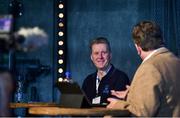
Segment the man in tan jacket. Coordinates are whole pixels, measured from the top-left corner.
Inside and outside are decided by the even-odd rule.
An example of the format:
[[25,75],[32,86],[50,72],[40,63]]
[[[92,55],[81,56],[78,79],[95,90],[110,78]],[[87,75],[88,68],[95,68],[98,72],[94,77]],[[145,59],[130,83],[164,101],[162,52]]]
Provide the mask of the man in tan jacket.
[[107,98],[110,103],[106,108],[124,109],[128,109],[133,115],[138,116],[169,116],[180,117],[180,60],[172,53],[168,49],[164,47],[163,42],[162,34],[159,26],[153,22],[149,21],[143,21],[135,25],[133,29],[132,34],[138,54],[142,58],[143,62],[142,63],[137,70],[130,86],[127,91],[121,92],[112,91],[112,94],[118,96],[122,98],[122,93],[124,94],[124,100],[119,100],[111,98]]

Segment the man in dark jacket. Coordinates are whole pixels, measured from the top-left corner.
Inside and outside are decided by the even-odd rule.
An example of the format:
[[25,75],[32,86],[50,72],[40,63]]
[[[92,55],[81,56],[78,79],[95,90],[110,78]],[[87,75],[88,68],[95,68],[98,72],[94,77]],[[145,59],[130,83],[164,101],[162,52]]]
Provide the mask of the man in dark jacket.
[[126,85],[129,85],[129,80],[127,75],[123,72],[117,69],[110,63],[112,55],[111,54],[111,50],[109,41],[106,38],[102,37],[98,37],[92,41],[90,45],[91,53],[91,59],[95,66],[97,70],[96,72],[91,74],[87,76],[83,83],[83,84],[82,88],[90,102],[93,104],[106,105],[107,103],[107,98],[111,96],[110,91],[113,90],[124,90],[126,89]]

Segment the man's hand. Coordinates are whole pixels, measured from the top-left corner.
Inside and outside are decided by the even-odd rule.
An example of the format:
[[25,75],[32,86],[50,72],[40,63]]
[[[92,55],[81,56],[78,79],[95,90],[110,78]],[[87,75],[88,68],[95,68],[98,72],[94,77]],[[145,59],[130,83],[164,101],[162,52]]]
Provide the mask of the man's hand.
[[121,99],[125,99],[129,91],[130,86],[128,85],[126,85],[126,90],[124,91],[119,91],[111,90],[111,95],[113,95]]
[[107,100],[110,102],[107,106],[107,108],[110,108],[123,110],[127,109],[128,105],[129,105],[126,101],[117,99],[115,98],[108,98]]
[[110,102],[107,106],[107,108],[115,108],[115,105],[118,101],[118,99],[112,98],[108,98],[107,101]]

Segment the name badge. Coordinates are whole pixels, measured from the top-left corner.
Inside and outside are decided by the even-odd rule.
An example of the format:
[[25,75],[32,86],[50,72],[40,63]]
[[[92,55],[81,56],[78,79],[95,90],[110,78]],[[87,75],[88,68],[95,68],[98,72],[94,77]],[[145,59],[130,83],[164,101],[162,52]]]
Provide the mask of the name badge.
[[97,97],[96,97],[92,100],[92,104],[100,104],[101,97],[99,96]]

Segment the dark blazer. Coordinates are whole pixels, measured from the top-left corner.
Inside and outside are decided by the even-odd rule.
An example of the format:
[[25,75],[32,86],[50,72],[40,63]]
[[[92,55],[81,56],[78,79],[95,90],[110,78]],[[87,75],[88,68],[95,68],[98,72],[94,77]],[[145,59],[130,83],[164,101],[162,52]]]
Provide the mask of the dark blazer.
[[[104,76],[100,82],[98,90],[98,96],[101,96],[101,103],[100,101],[101,105],[103,103],[107,103],[107,98],[112,96],[111,95],[110,90],[124,90],[126,89],[126,85],[130,85],[128,84],[130,83],[127,75],[123,72],[117,69],[112,65],[112,66],[108,73]],[[92,103],[92,99],[96,97],[97,96],[96,93],[96,82],[97,72],[94,73],[87,76],[83,83],[82,88],[90,102]]]

